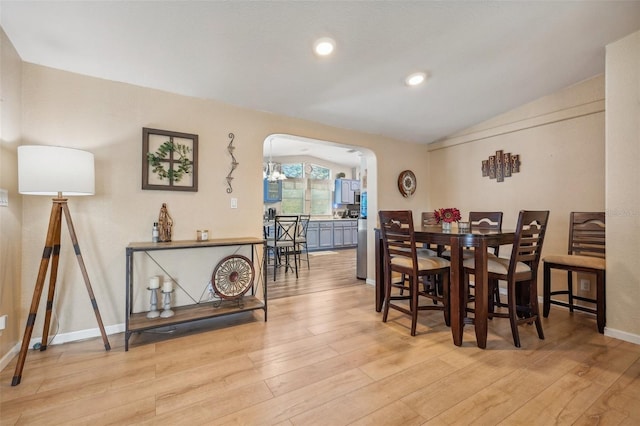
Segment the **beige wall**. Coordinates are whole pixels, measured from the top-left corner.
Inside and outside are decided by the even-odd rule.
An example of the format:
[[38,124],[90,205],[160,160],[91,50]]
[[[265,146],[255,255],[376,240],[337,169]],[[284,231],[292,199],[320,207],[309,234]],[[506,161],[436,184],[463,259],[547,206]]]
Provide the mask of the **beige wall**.
[[[124,322],[125,285],[125,247],[131,241],[148,241],[161,204],[166,202],[174,221],[174,239],[193,239],[197,228],[209,228],[211,237],[262,236],[262,174],[263,142],[269,134],[284,133],[372,149],[376,156],[395,160],[378,162],[378,171],[369,173],[370,179],[380,176],[382,183],[378,191],[373,183],[369,185],[371,207],[374,212],[379,206],[417,209],[426,204],[427,187],[423,184],[411,200],[402,199],[396,187],[397,176],[403,169],[413,169],[421,180],[426,183],[426,147],[372,135],[333,128],[310,122],[238,108],[217,102],[197,99],[79,75],[25,63],[23,67],[23,102],[22,143],[56,145],[85,149],[94,153],[96,162],[96,196],[72,198],[69,203],[80,244],[104,323],[110,331]],[[141,127],[148,127],[199,134],[199,192],[141,191]],[[65,283],[57,289],[58,334],[97,328],[96,322],[68,240],[63,229],[60,280]],[[24,324],[35,282],[37,265],[41,255],[51,201],[45,197],[23,196],[25,226],[21,229],[23,245],[22,290],[20,324]],[[235,155],[239,163],[234,175],[232,196],[226,193],[226,176],[231,165],[227,149],[229,131],[235,133]],[[41,335],[42,301],[33,337]],[[230,197],[238,198],[238,210],[230,210]],[[369,276],[373,278],[373,250],[370,254]],[[143,292],[136,303],[144,305],[146,296]],[[368,164],[377,165],[374,157]]]
[[[567,247],[569,215],[571,211],[603,211],[605,206],[605,141],[604,76],[599,76],[528,104],[432,145],[429,159],[430,185],[429,204],[433,207],[458,207],[465,218],[470,210],[500,210],[504,212],[503,227],[515,227],[519,210],[550,210],[550,220],[542,254],[566,253]],[[521,164],[520,172],[500,182],[482,176],[480,163],[498,150],[520,155]],[[553,274],[553,287],[566,286],[566,274]],[[542,292],[542,274],[540,270],[538,283]]]
[[[0,210],[2,221],[2,297],[0,309],[9,309],[10,327],[0,338],[2,356],[21,339],[44,240],[51,201],[45,197],[17,195],[15,145],[20,144],[60,145],[90,150],[96,157],[96,196],[70,199],[70,207],[85,259],[105,325],[112,331],[124,322],[124,249],[130,241],[147,241],[162,202],[166,202],[176,224],[174,239],[192,239],[197,228],[208,228],[212,237],[261,236],[262,192],[261,173],[263,140],[270,134],[284,133],[371,149],[374,154],[367,156],[369,204],[372,213],[381,208],[411,209],[416,212],[446,206],[456,206],[466,214],[471,209],[502,209],[505,213],[505,225],[513,224],[520,208],[550,208],[551,222],[545,253],[566,250],[567,221],[570,210],[604,210],[604,80],[602,76],[524,106],[428,147],[222,104],[20,63],[3,34],[1,184],[10,190],[11,208]],[[200,134],[200,187],[197,193],[141,191],[141,127],[150,127]],[[58,333],[63,334],[97,327],[67,236],[63,233],[63,249],[60,273]],[[522,155],[522,172],[500,183],[481,177],[479,164],[498,149]],[[397,189],[397,175],[404,169],[414,170],[419,182],[415,196],[405,200]],[[240,164],[234,172],[233,195],[225,192],[230,160],[226,150],[228,132],[235,133],[236,156]],[[630,140],[627,149],[637,148],[638,127],[614,137]],[[638,123],[637,103],[631,117],[620,114],[622,122]],[[633,174],[628,183],[637,195],[638,177]],[[615,303],[615,287],[610,276],[610,303]],[[373,277],[372,250],[369,250],[369,283]],[[622,58],[615,63],[628,61],[628,48],[620,48]],[[238,210],[229,209],[231,195],[238,199]],[[630,325],[621,325],[619,329],[638,334]],[[627,265],[632,254],[621,249]],[[634,278],[628,285],[637,285],[639,276],[626,273]],[[37,323],[33,337],[40,336],[41,325]],[[610,326],[618,328],[616,318],[610,316]],[[376,227],[376,220],[369,220],[369,229]],[[637,93],[638,71],[634,75]],[[638,210],[637,198],[631,208]],[[635,170],[635,164],[622,170]],[[144,306],[144,294],[138,302]]]
[[21,293],[21,247],[22,207],[21,198],[17,195],[17,168],[16,149],[19,143],[20,132],[21,100],[20,92],[21,82],[21,62],[19,57],[3,31],[0,28],[0,100],[0,170],[0,187],[9,191],[9,207],[0,207],[0,315],[8,315],[7,328],[0,332],[0,369],[10,360],[13,348],[18,340],[18,317]]
[[640,300],[640,271],[637,266],[640,255],[640,175],[638,163],[640,159],[640,31],[607,46],[606,65],[607,74],[606,83],[607,92],[606,115],[607,125],[606,142],[607,267],[607,325],[606,334],[640,343],[640,312],[637,305]]

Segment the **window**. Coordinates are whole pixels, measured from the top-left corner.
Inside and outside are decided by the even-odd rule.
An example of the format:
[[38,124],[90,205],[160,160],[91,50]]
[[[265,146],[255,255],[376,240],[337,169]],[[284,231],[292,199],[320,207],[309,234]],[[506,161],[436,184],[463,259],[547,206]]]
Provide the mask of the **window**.
[[330,180],[313,180],[309,179],[310,193],[310,215],[328,215],[332,214],[332,201],[331,192],[332,188]]
[[281,167],[282,171],[285,175],[288,178],[303,178],[303,167],[302,163],[294,163],[292,164],[282,164]]
[[331,169],[322,166],[306,163],[291,163],[289,164],[282,164],[281,169],[283,173],[287,176],[286,180],[282,181],[282,197],[281,210],[283,214],[293,214],[332,215],[332,198],[333,182],[331,179]]
[[289,179],[282,181],[282,194],[281,209],[283,214],[291,214],[296,215],[305,213],[304,208],[304,201],[306,182],[304,179],[287,178]]
[[309,170],[311,171],[305,175],[310,179],[319,180],[330,180],[331,173],[330,169],[325,167],[313,164],[308,164],[309,167],[305,170]]

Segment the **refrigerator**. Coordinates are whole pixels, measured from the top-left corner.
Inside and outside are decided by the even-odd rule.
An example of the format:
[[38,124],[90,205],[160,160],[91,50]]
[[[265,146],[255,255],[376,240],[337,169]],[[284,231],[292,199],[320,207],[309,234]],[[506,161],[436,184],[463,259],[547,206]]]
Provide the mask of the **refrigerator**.
[[367,218],[358,218],[357,237],[357,242],[356,275],[358,279],[367,279]]

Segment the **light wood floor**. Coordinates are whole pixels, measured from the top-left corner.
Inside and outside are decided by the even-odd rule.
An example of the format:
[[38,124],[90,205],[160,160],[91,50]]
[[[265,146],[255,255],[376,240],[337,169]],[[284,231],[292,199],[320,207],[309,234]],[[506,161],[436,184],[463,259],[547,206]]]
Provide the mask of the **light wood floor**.
[[[49,347],[46,352],[29,351],[20,386],[10,387],[16,360],[0,372],[0,425],[150,424],[175,425],[221,424],[318,425],[516,424],[520,425],[579,424],[640,424],[640,347],[598,334],[594,318],[557,309],[544,322],[546,341],[539,340],[532,326],[521,327],[522,350],[513,346],[507,320],[494,319],[490,322],[487,350],[476,348],[472,326],[465,329],[463,347],[455,347],[439,312],[421,312],[417,337],[409,336],[409,321],[404,315],[392,312],[386,325],[374,308],[374,289],[367,285],[350,285],[340,288],[273,300],[269,305],[269,318],[265,324],[262,310],[198,323],[180,332],[134,336],[130,350],[125,353],[123,335],[110,335],[112,351],[105,352],[100,338]],[[306,280],[329,280],[337,260],[329,256],[317,256]],[[355,277],[338,279],[358,284]]]
[[365,280],[356,280],[356,249],[342,249],[328,251],[310,252],[308,267],[305,254],[298,270],[298,279],[293,271],[280,267],[276,268],[276,280],[273,279],[273,268],[271,264],[267,269],[267,287],[270,300],[346,287],[354,285],[365,285]]

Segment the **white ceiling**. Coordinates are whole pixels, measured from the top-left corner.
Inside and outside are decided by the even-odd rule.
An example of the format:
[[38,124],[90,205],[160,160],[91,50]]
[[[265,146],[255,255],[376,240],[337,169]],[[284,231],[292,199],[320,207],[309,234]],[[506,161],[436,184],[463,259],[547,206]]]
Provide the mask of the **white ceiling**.
[[[237,105],[419,143],[429,143],[530,101],[604,72],[606,45],[640,28],[640,1],[259,1],[0,1],[0,23],[24,61],[73,72]],[[331,58],[317,58],[310,52],[314,39],[327,35],[338,41],[335,53]],[[415,70],[428,71],[428,84],[414,88],[404,86],[404,77]]]

